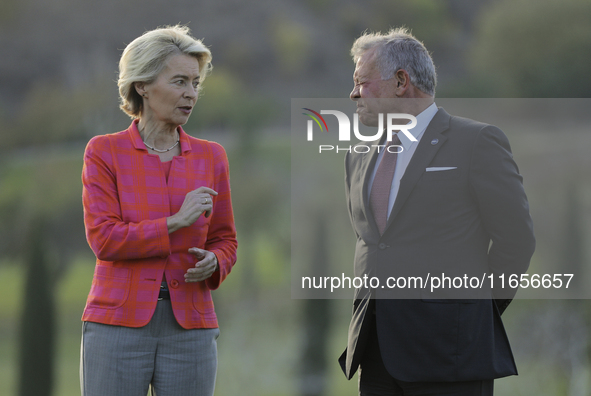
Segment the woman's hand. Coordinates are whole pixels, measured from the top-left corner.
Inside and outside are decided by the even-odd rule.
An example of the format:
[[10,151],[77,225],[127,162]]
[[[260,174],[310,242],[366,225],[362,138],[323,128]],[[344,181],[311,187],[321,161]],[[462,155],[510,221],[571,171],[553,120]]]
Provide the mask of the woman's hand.
[[171,233],[181,228],[190,226],[204,213],[205,217],[208,217],[211,213],[213,200],[212,197],[218,195],[218,193],[212,189],[207,187],[199,187],[199,188],[188,193],[179,211],[175,214],[167,218],[168,233]]
[[185,278],[185,282],[197,282],[202,281],[210,277],[218,268],[218,263],[217,258],[213,252],[197,248],[190,248],[188,251],[195,256],[198,260],[193,268],[188,269],[184,276]]

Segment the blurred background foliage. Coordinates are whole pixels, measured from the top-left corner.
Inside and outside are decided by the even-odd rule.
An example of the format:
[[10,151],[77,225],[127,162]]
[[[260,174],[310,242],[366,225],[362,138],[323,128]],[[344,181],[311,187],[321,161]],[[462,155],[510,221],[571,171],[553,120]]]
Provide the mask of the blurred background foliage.
[[567,0],[560,2],[549,0],[539,0],[532,8],[532,2],[527,0],[514,0],[491,4],[486,13],[481,15],[477,35],[480,39],[479,44],[472,46],[470,67],[476,78],[495,96],[530,97],[587,97],[591,89],[591,79],[584,77],[591,62],[591,24],[588,19],[591,14],[591,2],[584,0]]
[[[283,0],[272,2],[244,2],[237,0],[201,0],[92,2],[77,0],[0,0],[0,220],[0,395],[50,394],[64,396],[79,394],[78,372],[80,317],[90,285],[94,259],[83,234],[80,175],[84,148],[91,136],[124,130],[131,122],[118,108],[116,76],[118,58],[126,44],[147,30],[167,24],[184,23],[213,50],[214,69],[186,129],[191,135],[221,142],[230,156],[233,198],[240,245],[238,262],[230,278],[214,296],[222,330],[217,395],[331,395],[356,394],[356,381],[346,382],[335,361],[345,344],[351,301],[291,300],[289,286],[290,258],[290,97],[347,97],[352,87],[353,64],[349,55],[350,44],[365,30],[383,30],[403,25],[410,28],[433,54],[439,76],[438,97],[539,97],[584,98],[591,94],[591,81],[588,71],[591,60],[591,3],[587,0],[379,0],[364,2],[352,0]],[[591,395],[589,352],[589,303],[585,301],[517,301],[504,315],[522,376],[497,382],[498,395]],[[540,248],[533,261],[560,260],[576,268],[588,268],[590,195],[586,131],[579,131],[557,152],[553,151],[555,136],[514,135],[517,161],[526,169],[546,165],[553,167],[544,183],[536,183],[536,173],[526,180]],[[27,365],[27,344],[23,329],[33,326],[39,331],[31,335],[55,344],[44,367]],[[349,241],[352,233],[343,223],[310,211],[311,233]],[[351,261],[316,244],[310,246],[311,256],[349,269]],[[42,303],[56,315],[36,324],[27,322],[24,310]],[[19,378],[40,378],[40,370],[50,377],[45,393],[31,392]],[[316,185],[309,193],[340,198],[341,191],[324,191]],[[42,261],[42,277],[27,276]],[[568,133],[558,126],[557,134]]]

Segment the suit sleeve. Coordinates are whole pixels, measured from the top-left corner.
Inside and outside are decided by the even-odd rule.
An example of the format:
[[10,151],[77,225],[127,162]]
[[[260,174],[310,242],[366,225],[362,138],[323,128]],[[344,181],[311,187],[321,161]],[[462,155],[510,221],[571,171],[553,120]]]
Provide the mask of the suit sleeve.
[[[517,165],[513,159],[508,139],[501,130],[493,126],[486,126],[480,130],[473,149],[471,165],[470,180],[472,190],[478,205],[481,220],[492,241],[489,251],[488,260],[490,270],[497,280],[499,274],[505,274],[505,279],[512,274],[521,274],[526,272],[535,248],[535,241],[532,222],[529,212],[529,206]],[[514,295],[516,290],[495,288],[493,292],[494,297],[504,301],[497,301],[502,311]]]
[[211,216],[211,221],[209,227],[205,249],[213,252],[217,257],[219,268],[211,277],[206,280],[207,286],[212,290],[217,289],[230,272],[236,261],[237,246],[236,233],[231,198],[229,171],[229,163],[224,149],[218,144],[212,143],[214,154],[214,176],[215,180],[214,185],[214,190],[219,193],[214,199],[214,204]]
[[167,257],[170,253],[170,245],[166,218],[151,220],[145,220],[138,223],[127,223],[123,221],[117,186],[116,168],[114,164],[110,141],[107,136],[100,136],[92,139],[87,146],[84,157],[84,162],[82,175],[84,220],[88,243],[98,259],[106,261],[114,261],[147,258],[152,257]]

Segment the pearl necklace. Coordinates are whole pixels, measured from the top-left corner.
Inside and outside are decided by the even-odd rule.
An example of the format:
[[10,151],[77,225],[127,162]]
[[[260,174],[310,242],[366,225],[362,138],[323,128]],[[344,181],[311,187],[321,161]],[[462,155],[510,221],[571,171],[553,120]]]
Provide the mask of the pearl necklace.
[[169,151],[176,147],[179,144],[180,140],[180,134],[178,134],[177,140],[172,146],[167,149],[158,149],[153,147],[149,145],[142,139],[142,140],[146,147],[147,147],[150,149],[159,153],[164,153]]

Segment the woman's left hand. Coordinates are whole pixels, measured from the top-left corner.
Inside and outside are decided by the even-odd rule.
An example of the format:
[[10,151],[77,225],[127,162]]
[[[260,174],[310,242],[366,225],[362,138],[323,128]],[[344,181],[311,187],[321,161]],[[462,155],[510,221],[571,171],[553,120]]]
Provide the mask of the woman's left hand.
[[189,253],[193,254],[198,260],[193,268],[190,268],[184,275],[186,282],[197,282],[202,281],[210,277],[218,268],[218,264],[217,257],[212,252],[194,247],[189,249]]

